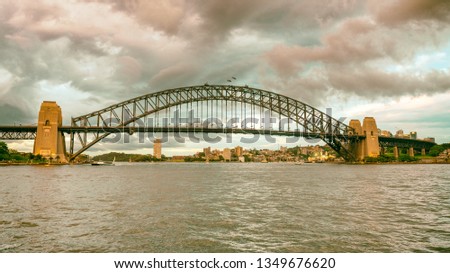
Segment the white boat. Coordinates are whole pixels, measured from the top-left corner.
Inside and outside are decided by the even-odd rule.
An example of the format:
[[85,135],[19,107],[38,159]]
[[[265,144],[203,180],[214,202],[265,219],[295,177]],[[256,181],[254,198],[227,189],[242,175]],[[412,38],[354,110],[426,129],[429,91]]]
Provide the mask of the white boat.
[[115,164],[115,156],[112,162],[102,161],[94,161],[90,164],[93,166],[114,166]]

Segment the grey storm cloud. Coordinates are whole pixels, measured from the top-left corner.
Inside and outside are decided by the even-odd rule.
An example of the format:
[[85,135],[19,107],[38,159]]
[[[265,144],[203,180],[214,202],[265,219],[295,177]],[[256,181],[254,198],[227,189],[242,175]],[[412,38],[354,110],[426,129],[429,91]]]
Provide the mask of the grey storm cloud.
[[397,1],[381,0],[369,0],[368,2],[369,10],[374,13],[376,20],[384,24],[393,26],[394,25],[407,23],[411,22],[422,23],[425,21],[437,21],[445,23],[450,23],[450,2],[446,0],[401,0]]
[[364,97],[370,98],[441,93],[450,90],[449,72],[448,67],[443,70],[432,70],[418,73],[417,71],[399,72],[389,71],[389,66],[407,66],[420,51],[435,50],[446,45],[450,32],[448,26],[448,13],[450,2],[446,1],[404,0],[406,1],[368,1],[367,6],[369,11],[366,15],[353,18],[348,18],[339,23],[335,29],[324,32],[318,45],[287,44],[283,42],[264,54],[268,64],[278,75],[275,79],[267,80],[268,84],[276,85],[281,89],[296,89],[314,102],[320,102],[320,98],[332,92],[354,94]]
[[[440,50],[446,45],[449,34],[449,1],[425,0],[406,0],[390,1],[324,0],[314,1],[300,0],[272,1],[266,0],[232,1],[170,0],[131,0],[25,1],[1,1],[0,6],[0,111],[16,111],[21,119],[27,119],[29,110],[36,112],[46,86],[67,86],[57,92],[77,92],[79,114],[142,94],[173,87],[209,83],[225,84],[233,76],[238,77],[236,84],[245,84],[284,93],[316,106],[323,104],[323,98],[330,94],[353,95],[369,98],[439,93],[449,91],[449,70],[430,70],[413,73],[389,70],[388,67],[408,65],[422,50]],[[68,94],[60,94],[55,100]],[[1,122],[8,119],[0,117]]]

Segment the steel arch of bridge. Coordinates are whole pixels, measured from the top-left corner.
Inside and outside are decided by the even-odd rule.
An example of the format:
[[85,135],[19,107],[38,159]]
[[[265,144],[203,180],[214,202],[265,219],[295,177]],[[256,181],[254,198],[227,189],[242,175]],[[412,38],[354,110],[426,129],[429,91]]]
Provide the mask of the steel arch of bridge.
[[[354,155],[347,149],[353,129],[340,121],[302,102],[277,93],[246,86],[218,85],[206,85],[176,88],[157,92],[137,97],[82,116],[72,118],[72,128],[87,128],[91,127],[116,128],[123,128],[142,118],[171,107],[195,102],[210,101],[225,101],[245,103],[267,109],[286,117],[302,126],[305,134],[309,134],[320,137],[325,142],[347,161],[354,161]],[[112,132],[106,131],[94,133],[94,139],[89,142],[86,136],[88,131],[73,130],[70,134],[70,161],[110,134]],[[80,150],[74,152],[74,143],[76,135],[82,145]],[[110,122],[115,119],[114,127]]]

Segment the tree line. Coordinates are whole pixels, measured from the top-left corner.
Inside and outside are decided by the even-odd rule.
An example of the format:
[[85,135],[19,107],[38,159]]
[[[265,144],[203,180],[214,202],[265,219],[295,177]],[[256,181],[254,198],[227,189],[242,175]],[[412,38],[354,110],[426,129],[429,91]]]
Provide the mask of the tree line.
[[24,163],[32,161],[35,163],[45,162],[46,160],[40,155],[35,155],[32,153],[22,153],[17,151],[13,149],[9,149],[7,144],[4,142],[0,141],[0,162],[11,162]]

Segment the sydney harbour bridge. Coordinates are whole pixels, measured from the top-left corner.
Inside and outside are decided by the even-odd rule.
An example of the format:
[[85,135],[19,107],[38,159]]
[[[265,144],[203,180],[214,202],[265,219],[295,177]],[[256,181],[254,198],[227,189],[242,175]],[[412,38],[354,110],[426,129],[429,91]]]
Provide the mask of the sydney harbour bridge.
[[[359,161],[368,156],[378,156],[382,147],[409,148],[410,153],[414,154],[414,149],[424,151],[431,148],[435,143],[426,141],[379,136],[375,120],[368,116],[361,125],[360,120],[352,120],[347,124],[301,101],[276,93],[246,86],[220,85],[204,85],[183,87],[156,92],[130,99],[91,113],[72,118],[70,126],[63,125],[61,110],[55,102],[42,102],[37,126],[0,126],[0,139],[10,140],[15,139],[35,139],[34,153],[46,157],[61,158],[63,162],[71,161],[88,149],[112,134],[179,133],[253,134],[311,138],[323,140],[345,160],[349,162]],[[70,137],[68,154],[66,150],[65,137]]]

